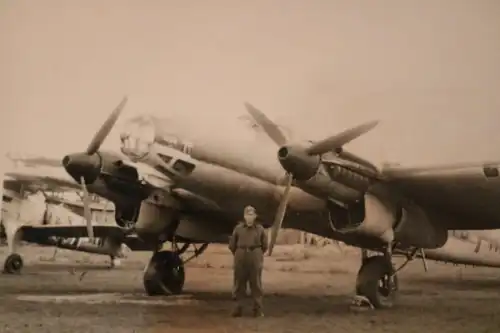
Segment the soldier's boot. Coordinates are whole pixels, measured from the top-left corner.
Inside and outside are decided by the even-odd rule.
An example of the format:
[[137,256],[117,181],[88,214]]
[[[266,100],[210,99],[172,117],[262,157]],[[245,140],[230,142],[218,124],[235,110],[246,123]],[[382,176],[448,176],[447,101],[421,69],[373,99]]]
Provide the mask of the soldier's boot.
[[253,316],[256,317],[264,317],[264,314],[262,310],[260,309],[254,309],[253,312]]
[[231,314],[232,317],[241,317],[243,315],[243,311],[242,306],[238,304],[233,310]]
[[253,315],[255,317],[264,317],[264,314],[262,310],[262,298],[260,297],[256,297],[254,298]]

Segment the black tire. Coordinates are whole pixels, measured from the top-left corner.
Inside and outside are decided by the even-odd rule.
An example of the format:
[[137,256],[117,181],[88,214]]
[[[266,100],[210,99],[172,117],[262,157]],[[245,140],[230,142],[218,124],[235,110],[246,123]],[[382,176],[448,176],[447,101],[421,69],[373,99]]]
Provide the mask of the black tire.
[[394,305],[399,287],[397,275],[394,276],[392,286],[388,286],[386,282],[393,270],[391,266],[383,256],[375,256],[367,259],[360,269],[358,273],[356,284],[356,293],[367,298],[376,309],[390,308]]
[[0,220],[0,244],[6,243],[7,239],[6,231],[2,220]]
[[23,267],[23,262],[22,258],[19,254],[15,253],[13,253],[6,258],[4,265],[4,272],[8,274],[19,274],[21,271]]
[[178,294],[182,293],[185,280],[185,274],[184,265],[180,257],[177,253],[170,251],[162,251],[154,254],[145,270],[143,278],[144,287],[146,292],[149,296]]

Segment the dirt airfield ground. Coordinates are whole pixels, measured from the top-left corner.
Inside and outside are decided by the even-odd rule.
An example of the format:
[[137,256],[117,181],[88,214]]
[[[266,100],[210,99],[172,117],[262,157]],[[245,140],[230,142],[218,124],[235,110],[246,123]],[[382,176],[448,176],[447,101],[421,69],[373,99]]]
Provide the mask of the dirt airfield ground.
[[[334,246],[318,249],[299,246],[283,246],[278,248],[272,258],[266,258],[264,281],[267,294],[265,300],[266,318],[230,318],[231,258],[224,246],[213,246],[201,257],[188,263],[185,294],[180,296],[147,298],[142,289],[142,269],[150,255],[146,253],[128,253],[121,266],[111,270],[106,267],[107,257],[59,250],[54,262],[49,260],[55,250],[26,245],[22,250],[25,260],[25,269],[21,276],[0,275],[0,332],[180,332],[348,332],[407,332],[454,332],[500,332],[500,270],[480,268],[464,268],[429,262],[429,272],[425,273],[421,262],[412,262],[400,275],[401,292],[398,307],[389,310],[353,312],[349,306],[353,293],[355,275],[359,264],[359,253],[350,251],[341,254]],[[7,250],[2,246],[0,253],[2,263]]]

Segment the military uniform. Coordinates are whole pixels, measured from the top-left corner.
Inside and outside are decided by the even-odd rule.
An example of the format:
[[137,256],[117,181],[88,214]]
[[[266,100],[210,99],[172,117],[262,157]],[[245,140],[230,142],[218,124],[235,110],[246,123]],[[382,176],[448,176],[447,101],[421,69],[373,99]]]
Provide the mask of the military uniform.
[[250,286],[251,294],[253,301],[254,311],[254,315],[258,316],[262,315],[262,302],[263,292],[261,280],[263,265],[263,255],[267,250],[268,245],[266,232],[262,225],[255,223],[251,226],[247,226],[244,222],[240,222],[235,228],[230,239],[229,248],[234,256],[234,279],[233,296],[236,302],[236,308],[233,315],[240,316],[243,306],[243,301],[246,296],[247,282]]

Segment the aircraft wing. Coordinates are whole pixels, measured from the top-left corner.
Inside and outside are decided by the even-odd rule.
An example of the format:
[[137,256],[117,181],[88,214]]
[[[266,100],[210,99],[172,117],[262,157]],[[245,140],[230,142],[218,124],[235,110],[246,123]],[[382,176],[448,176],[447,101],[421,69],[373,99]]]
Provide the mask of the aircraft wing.
[[4,188],[19,191],[22,186],[24,191],[35,192],[39,190],[50,191],[58,191],[56,192],[71,190],[81,190],[80,185],[78,184],[68,175],[61,168],[60,172],[41,173],[34,170],[27,171],[23,170],[7,171],[4,176]]
[[[89,236],[85,225],[34,225],[36,226],[29,225],[25,225],[21,227],[23,235],[23,239],[30,241],[35,241],[40,238],[45,239],[49,237],[78,238],[85,238]],[[125,229],[118,226],[102,225],[93,225],[94,237],[100,238],[109,237],[120,239],[125,237]]]
[[431,208],[457,218],[446,228],[453,230],[465,230],[500,229],[500,163],[490,163],[481,165],[462,165],[422,168],[412,168],[392,167],[386,168],[382,171],[383,179],[402,194],[425,208]]

